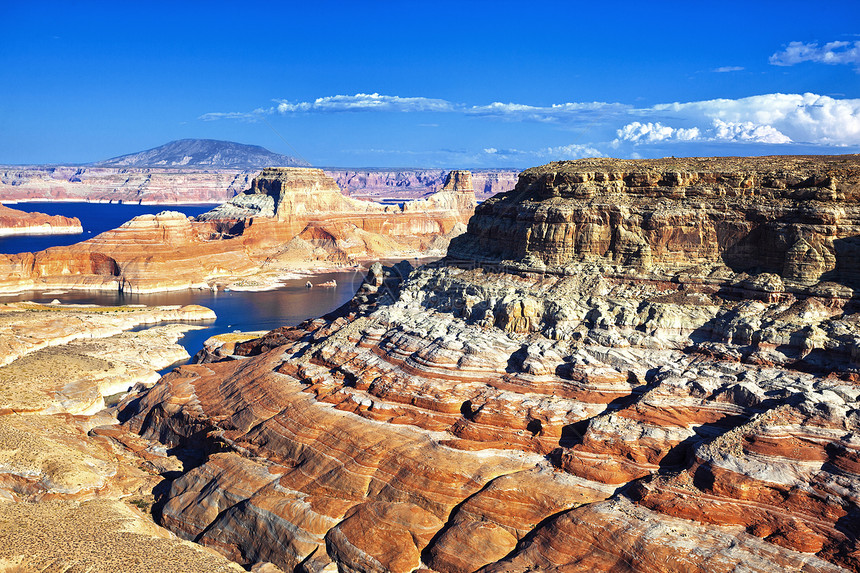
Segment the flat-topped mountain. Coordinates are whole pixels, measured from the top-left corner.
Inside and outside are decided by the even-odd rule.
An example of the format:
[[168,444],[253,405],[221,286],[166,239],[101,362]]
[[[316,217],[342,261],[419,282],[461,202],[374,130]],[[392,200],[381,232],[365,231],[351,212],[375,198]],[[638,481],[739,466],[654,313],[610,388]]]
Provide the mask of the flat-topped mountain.
[[203,139],[180,139],[148,150],[116,157],[92,164],[101,167],[186,167],[234,168],[253,169],[274,166],[310,166],[306,161],[290,156],[274,153],[260,146],[219,140]]

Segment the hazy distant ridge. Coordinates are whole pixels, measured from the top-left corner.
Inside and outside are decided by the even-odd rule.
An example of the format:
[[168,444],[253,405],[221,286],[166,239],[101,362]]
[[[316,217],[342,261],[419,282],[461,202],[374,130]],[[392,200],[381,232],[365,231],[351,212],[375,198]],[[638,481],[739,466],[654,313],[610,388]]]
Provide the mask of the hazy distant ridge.
[[273,166],[310,166],[306,161],[290,156],[274,153],[260,146],[243,144],[234,142],[206,139],[183,139],[170,142],[158,147],[93,163],[94,166],[111,167],[196,167],[252,169]]

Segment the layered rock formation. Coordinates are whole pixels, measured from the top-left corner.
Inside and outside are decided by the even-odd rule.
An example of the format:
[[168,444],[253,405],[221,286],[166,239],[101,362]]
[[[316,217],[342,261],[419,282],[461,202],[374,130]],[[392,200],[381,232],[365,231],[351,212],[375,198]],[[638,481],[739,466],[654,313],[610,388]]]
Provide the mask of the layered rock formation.
[[226,348],[223,361],[183,367],[123,406],[124,427],[167,446],[190,449],[201,456],[199,465],[172,482],[162,501],[161,523],[182,537],[216,549],[246,566],[269,560],[285,570],[310,571],[724,571],[860,571],[860,388],[860,318],[850,247],[857,235],[859,157],[574,162],[525,171],[516,190],[481,206],[445,261],[408,273],[408,265],[372,268],[356,299],[336,313]]
[[174,212],[140,216],[118,228],[73,246],[52,248],[42,252],[0,256],[0,292],[53,288],[95,289],[146,292],[192,288],[263,288],[276,284],[279,277],[301,268],[355,264],[363,260],[390,257],[441,256],[451,238],[462,232],[477,202],[469,186],[468,172],[456,172],[449,186],[425,199],[389,206],[343,197],[334,181],[318,169],[292,168],[270,168],[262,171],[247,191],[194,221]]
[[[57,166],[48,167],[0,166],[0,201],[62,201],[158,204],[220,203],[229,200],[249,187],[258,169],[205,166],[153,167]],[[438,191],[444,186],[448,170],[353,170],[332,168],[324,171],[335,180],[345,195],[373,199],[393,199],[403,201],[421,198]],[[517,179],[517,171],[479,170],[473,172],[475,192],[479,200],[513,188]]]
[[155,371],[189,355],[175,342],[182,332],[195,327],[187,324],[160,325],[138,332],[122,332],[137,326],[169,320],[194,321],[215,318],[210,310],[199,307],[167,308],[67,306],[18,303],[0,305],[0,490],[0,571],[88,571],[92,572],[137,571],[243,571],[237,565],[203,547],[180,540],[154,523],[148,514],[153,501],[153,490],[162,480],[162,475],[183,471],[183,461],[119,427],[114,412],[104,409],[103,395],[124,390],[137,383],[151,384],[158,376]]
[[51,216],[41,213],[33,213],[12,209],[0,204],[0,237],[18,235],[74,234],[81,234],[83,230],[79,219],[60,216]]
[[[334,179],[346,195],[377,199],[382,198],[406,200],[420,198],[443,188],[448,174],[447,170],[426,170],[416,169],[395,171],[387,170],[357,170],[328,168],[325,172]],[[511,190],[516,185],[518,170],[472,170],[473,188],[478,200],[483,200],[498,193]]]
[[9,166],[0,168],[0,201],[61,201],[154,204],[221,203],[248,187],[255,171],[224,168],[117,168],[68,166],[46,167],[26,167]]

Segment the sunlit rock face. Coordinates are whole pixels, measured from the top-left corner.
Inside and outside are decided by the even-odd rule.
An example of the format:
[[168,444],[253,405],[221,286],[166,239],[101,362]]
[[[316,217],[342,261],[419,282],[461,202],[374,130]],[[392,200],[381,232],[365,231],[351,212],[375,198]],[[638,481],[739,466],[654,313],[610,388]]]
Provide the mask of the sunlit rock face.
[[620,265],[665,276],[694,265],[724,265],[736,272],[775,273],[791,284],[807,286],[823,281],[860,280],[860,239],[860,176],[857,155],[826,157],[788,157],[633,160],[594,159],[554,163],[524,171],[515,190],[483,202],[470,223],[469,232],[452,247],[450,255],[468,259],[483,257],[493,260],[534,261],[557,268],[577,262]]
[[[709,206],[687,226],[654,239],[643,226],[605,215],[637,194],[598,190],[588,200],[557,193],[543,174],[567,170],[556,164],[524,172],[517,191],[481,207],[445,261],[423,268],[374,266],[353,301],[329,316],[236,344],[228,360],[182,367],[124,406],[124,428],[199,455],[201,463],[172,482],[163,497],[162,524],[186,539],[199,541],[246,565],[270,561],[285,570],[316,571],[690,571],[780,570],[841,571],[859,569],[860,391],[860,316],[849,263],[835,250],[837,274],[801,280],[785,271],[786,247],[779,270],[770,266],[780,253],[769,247],[744,251],[744,264],[722,260],[724,243],[710,244],[696,228],[713,218]],[[808,181],[813,171],[830,177],[837,197],[791,198],[790,193],[825,193],[820,186],[751,192],[743,217],[766,234],[802,235],[817,251],[832,235],[850,243],[858,158],[787,158],[714,160],[715,172],[753,178],[758,165],[783,165],[785,181]],[[594,242],[566,238],[571,221],[548,213],[586,211],[591,204]],[[680,215],[723,200],[694,198],[651,192]],[[810,223],[805,212],[830,209],[846,214],[833,229]],[[625,173],[647,172],[654,162],[626,162]],[[773,207],[786,215],[772,226],[766,215]],[[531,242],[550,218],[559,226]],[[591,179],[611,180],[615,168]],[[597,246],[609,226],[606,251]],[[635,208],[647,215],[644,198]]]
[[31,213],[9,208],[0,204],[0,236],[24,235],[81,234],[83,230],[79,219],[73,217],[51,216],[41,213]]
[[298,269],[353,265],[369,259],[396,257],[442,256],[451,238],[463,232],[477,202],[469,184],[468,172],[459,172],[452,184],[426,198],[399,205],[385,205],[346,197],[322,170],[306,168],[266,168],[254,179],[250,188],[232,200],[193,220],[170,210],[154,215],[143,215],[87,241],[67,247],[56,247],[42,252],[0,256],[0,293],[43,288],[70,288],[147,292],[193,288],[219,288],[237,282],[255,281],[264,287],[277,283],[278,277]]

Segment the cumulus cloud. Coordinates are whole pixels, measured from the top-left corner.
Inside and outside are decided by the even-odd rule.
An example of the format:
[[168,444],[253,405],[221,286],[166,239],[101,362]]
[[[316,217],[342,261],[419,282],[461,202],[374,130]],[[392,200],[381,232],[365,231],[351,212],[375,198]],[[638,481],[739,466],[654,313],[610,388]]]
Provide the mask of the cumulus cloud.
[[816,43],[807,43],[795,41],[789,43],[785,49],[772,55],[769,59],[770,64],[781,66],[792,66],[804,62],[811,62],[829,64],[845,64],[858,66],[860,72],[860,41],[851,42],[845,41],[833,41],[820,46]]
[[[757,131],[762,137],[781,138],[776,132],[794,142],[830,145],[856,145],[860,140],[860,99],[837,99],[827,96],[810,93],[800,94],[787,94],[775,93],[736,99],[718,99],[684,103],[661,104],[651,108],[651,113],[681,116],[694,124],[713,123],[717,120],[731,124],[745,124],[749,122],[762,128]],[[765,136],[765,126],[774,130]]]
[[749,121],[745,122],[726,122],[718,119],[714,121],[714,140],[764,143],[775,144],[791,143],[791,139],[787,136],[771,126],[767,125],[757,125]]
[[700,133],[698,127],[688,128],[674,128],[664,125],[659,122],[653,123],[642,123],[635,121],[624,126],[616,132],[619,140],[637,143],[649,143],[673,140],[678,141],[690,141],[698,138]]

